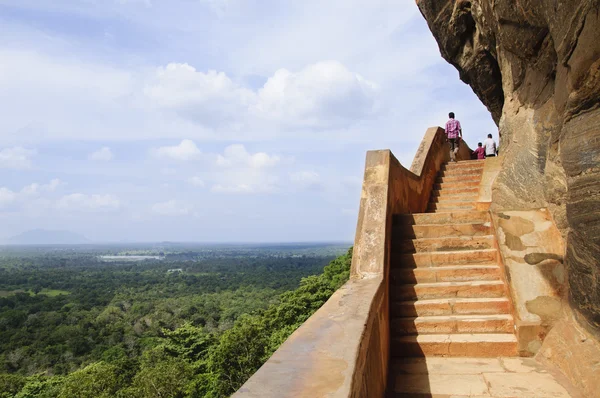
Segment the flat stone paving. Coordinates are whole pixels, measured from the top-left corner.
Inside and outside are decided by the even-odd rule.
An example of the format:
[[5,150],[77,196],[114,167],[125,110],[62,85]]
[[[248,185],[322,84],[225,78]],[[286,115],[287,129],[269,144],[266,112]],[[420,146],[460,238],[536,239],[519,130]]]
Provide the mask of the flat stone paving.
[[417,398],[539,398],[577,398],[581,397],[566,380],[552,375],[532,358],[456,358],[428,357],[426,358],[407,358],[394,360],[391,364],[388,397]]

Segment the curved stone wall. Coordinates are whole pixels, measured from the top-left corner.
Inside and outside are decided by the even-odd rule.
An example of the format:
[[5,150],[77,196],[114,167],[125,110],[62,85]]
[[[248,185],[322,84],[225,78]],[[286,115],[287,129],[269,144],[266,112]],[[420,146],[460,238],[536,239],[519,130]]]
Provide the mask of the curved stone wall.
[[[394,214],[417,213],[425,210],[437,174],[442,164],[450,158],[443,128],[435,127],[427,130],[414,160],[410,171],[402,166],[389,150],[369,151],[367,155],[353,255],[350,280],[344,285],[276,351],[273,355],[236,393],[233,397],[383,397],[386,387],[389,352],[389,315],[388,282],[392,219]],[[470,159],[471,148],[462,144],[457,159]]]

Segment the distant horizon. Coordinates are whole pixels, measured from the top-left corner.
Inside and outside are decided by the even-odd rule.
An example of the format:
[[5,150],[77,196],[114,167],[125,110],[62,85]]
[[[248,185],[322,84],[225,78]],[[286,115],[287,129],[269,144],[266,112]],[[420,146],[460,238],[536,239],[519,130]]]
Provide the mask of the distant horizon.
[[0,242],[0,246],[85,246],[108,245],[147,244],[185,244],[208,245],[279,245],[283,244],[288,245],[328,244],[349,244],[351,245],[355,242],[351,241],[323,240],[324,241],[176,241],[165,240],[161,241],[92,241],[85,243],[8,243]]

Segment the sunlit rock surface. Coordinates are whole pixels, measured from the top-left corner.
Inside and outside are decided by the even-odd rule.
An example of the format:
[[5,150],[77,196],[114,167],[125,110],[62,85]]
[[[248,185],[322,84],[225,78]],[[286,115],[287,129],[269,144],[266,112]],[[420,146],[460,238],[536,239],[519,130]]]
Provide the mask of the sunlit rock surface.
[[461,79],[470,86],[488,108],[499,127],[501,136],[500,151],[504,156],[502,169],[493,187],[494,207],[495,211],[548,207],[567,242],[566,265],[568,271],[569,293],[572,306],[581,314],[583,323],[592,330],[600,331],[600,35],[600,1],[596,0],[417,0],[418,5],[439,45],[442,56],[458,69]]

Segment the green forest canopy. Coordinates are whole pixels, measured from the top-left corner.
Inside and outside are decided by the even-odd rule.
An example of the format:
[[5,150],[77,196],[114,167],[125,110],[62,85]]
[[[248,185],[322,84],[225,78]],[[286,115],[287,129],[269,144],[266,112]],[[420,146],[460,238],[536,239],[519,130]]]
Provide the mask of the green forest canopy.
[[[349,277],[352,249],[322,268],[323,261],[331,260],[330,254],[285,255],[287,249],[270,252],[259,251],[249,256],[241,256],[236,250],[220,256],[212,254],[209,259],[192,251],[174,261],[152,261],[141,263],[103,264],[88,255],[5,257],[0,268],[0,291],[13,293],[0,298],[0,398],[97,397],[227,397],[240,387],[271,355],[288,336],[319,308]],[[167,273],[172,268],[181,268],[185,272]],[[62,291],[70,294],[43,294],[50,291]]]

